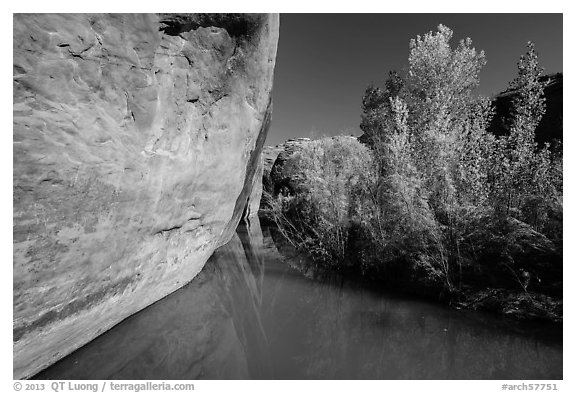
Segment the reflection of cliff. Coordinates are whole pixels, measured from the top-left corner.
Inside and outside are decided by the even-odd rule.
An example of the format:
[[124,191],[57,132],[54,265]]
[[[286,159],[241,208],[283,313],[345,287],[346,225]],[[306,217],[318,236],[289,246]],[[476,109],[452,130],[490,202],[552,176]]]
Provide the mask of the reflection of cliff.
[[268,373],[266,338],[261,326],[258,303],[261,299],[260,284],[263,272],[261,262],[251,248],[250,239],[263,239],[259,225],[253,224],[216,251],[196,278],[186,286],[129,318],[101,336],[36,376],[41,379],[239,379],[264,378]]
[[262,284],[264,277],[264,261],[261,254],[262,246],[263,248],[264,238],[258,217],[253,217],[243,222],[237,229],[237,233],[243,245],[251,272],[251,274],[247,274],[246,277],[254,278],[254,284],[256,287],[253,293],[258,294],[256,301],[259,306],[262,301]]
[[262,267],[263,260],[259,258],[257,250],[262,244],[262,233],[257,216],[247,224],[242,223],[237,230],[237,236],[227,246],[220,249],[215,254],[214,260],[222,273],[224,289],[219,292],[222,304],[229,305],[227,309],[232,317],[238,338],[242,343],[248,369],[248,373],[244,378],[258,379],[269,378],[269,368],[267,340],[261,321],[260,312],[260,306],[262,299],[261,283],[263,279],[264,271]]

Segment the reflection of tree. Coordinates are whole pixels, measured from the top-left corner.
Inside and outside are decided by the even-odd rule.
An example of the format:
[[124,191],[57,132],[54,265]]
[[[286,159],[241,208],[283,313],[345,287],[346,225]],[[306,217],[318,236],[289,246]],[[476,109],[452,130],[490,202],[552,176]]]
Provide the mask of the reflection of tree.
[[[282,353],[292,360],[282,359],[281,363],[289,368],[287,375],[277,374],[277,378],[344,379],[526,379],[557,378],[562,377],[562,352],[559,343],[549,345],[532,336],[526,331],[519,333],[511,329],[494,315],[468,312],[459,312],[436,304],[396,297],[364,287],[361,283],[344,279],[339,275],[324,276],[320,280],[300,279],[297,290],[276,294],[275,309],[263,311],[263,318],[282,318],[286,313],[283,307],[289,307],[295,317],[284,319],[284,323],[306,327],[286,326],[283,332],[299,330],[301,337],[286,334],[285,339],[293,341],[290,347],[298,349]],[[274,354],[287,346],[279,343],[282,338],[271,340],[270,351]],[[275,275],[276,280],[294,280],[292,275],[285,276]],[[303,267],[301,262],[289,264],[295,267]],[[288,284],[268,284],[274,288]],[[278,300],[282,295],[290,297],[286,300]],[[263,304],[268,301],[265,293]]]

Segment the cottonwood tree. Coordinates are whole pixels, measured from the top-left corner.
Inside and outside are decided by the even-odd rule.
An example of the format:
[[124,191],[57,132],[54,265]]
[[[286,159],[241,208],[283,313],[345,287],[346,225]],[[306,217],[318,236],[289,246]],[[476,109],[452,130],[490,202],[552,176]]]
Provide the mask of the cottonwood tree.
[[408,71],[401,77],[396,73],[391,73],[384,89],[369,86],[363,99],[362,127],[376,153],[375,157],[381,164],[381,184],[387,191],[382,193],[389,198],[381,201],[388,220],[396,229],[384,227],[391,235],[406,233],[397,229],[404,227],[423,241],[418,244],[403,244],[404,249],[424,249],[419,258],[429,261],[425,264],[430,272],[440,272],[448,287],[452,287],[451,278],[452,255],[457,255],[461,236],[459,226],[464,217],[463,210],[485,204],[488,198],[487,178],[491,161],[487,158],[495,139],[485,132],[493,113],[488,99],[476,97],[475,90],[479,83],[479,73],[486,62],[484,52],[475,50],[469,38],[464,39],[453,49],[450,43],[454,32],[441,24],[437,30],[411,40]]
[[512,102],[513,114],[509,135],[504,137],[499,141],[497,161],[494,167],[497,172],[494,177],[494,200],[498,214],[503,217],[511,216],[527,222],[537,230],[542,230],[546,224],[550,208],[561,203],[561,176],[558,182],[558,173],[552,160],[548,143],[539,150],[535,137],[535,131],[546,110],[544,90],[543,70],[538,61],[538,56],[533,43],[528,41],[526,54],[522,55],[518,63],[518,75],[510,85],[515,94]]
[[362,99],[362,111],[360,128],[364,133],[367,142],[371,147],[376,148],[386,135],[393,127],[394,119],[392,118],[393,114],[393,110],[391,100],[399,95],[404,86],[404,80],[397,71],[391,71],[385,83],[384,89],[373,85],[368,86]]
[[450,45],[453,34],[452,30],[443,25],[439,25],[437,33],[431,32],[410,41],[409,67],[406,79],[406,87],[404,96],[411,114],[409,121],[419,168],[425,175],[427,185],[431,192],[432,203],[438,208],[456,203],[455,178],[459,169],[458,154],[461,150],[461,145],[467,141],[464,135],[476,130],[470,128],[477,120],[486,116],[486,106],[479,104],[473,93],[479,84],[479,73],[486,62],[484,52],[475,49],[470,38],[462,39],[454,50]]
[[[466,185],[466,189],[476,191],[468,195],[485,196],[486,192],[480,190],[485,184],[485,163],[477,149],[473,149],[469,146],[488,143],[485,129],[491,118],[492,114],[488,99],[480,99],[474,94],[479,82],[479,73],[486,62],[484,52],[475,50],[470,38],[462,39],[454,49],[450,44],[453,34],[452,30],[440,24],[437,32],[431,32],[410,41],[409,70],[402,76],[396,72],[391,72],[384,89],[370,85],[364,94],[361,129],[365,132],[369,143],[377,149],[394,128],[392,104],[395,97],[399,97],[406,104],[407,118],[407,131],[415,164],[424,177],[434,203],[441,204],[456,197],[456,181]],[[459,161],[467,162],[463,167]]]

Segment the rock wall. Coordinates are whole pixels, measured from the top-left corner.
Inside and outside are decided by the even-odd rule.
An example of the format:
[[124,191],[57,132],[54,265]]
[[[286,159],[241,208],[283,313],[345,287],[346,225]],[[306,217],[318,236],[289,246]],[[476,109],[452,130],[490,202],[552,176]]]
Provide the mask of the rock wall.
[[271,167],[267,172],[269,178],[266,182],[269,188],[268,192],[275,196],[279,194],[283,188],[293,191],[294,186],[292,183],[292,177],[293,173],[286,169],[284,164],[294,153],[300,151],[305,144],[311,141],[310,138],[297,138],[287,140],[286,142],[271,149],[269,148],[265,149],[264,156],[267,162],[271,162],[274,152],[276,156]]
[[152,14],[100,15],[15,14],[13,41],[14,74],[13,101],[13,302],[14,378],[27,378],[97,336],[122,320],[189,282],[201,269],[216,247],[226,243],[232,236],[251,191],[271,112],[271,93],[280,18],[276,15],[212,14],[156,15]]
[[254,181],[252,187],[252,191],[245,206],[244,218],[249,220],[252,218],[257,216],[259,210],[263,192],[263,179],[264,163],[261,155],[258,164],[254,177]]
[[264,190],[271,191],[270,184],[270,173],[276,159],[280,153],[280,152],[284,150],[284,144],[273,146],[265,146],[262,151],[263,169],[263,186]]

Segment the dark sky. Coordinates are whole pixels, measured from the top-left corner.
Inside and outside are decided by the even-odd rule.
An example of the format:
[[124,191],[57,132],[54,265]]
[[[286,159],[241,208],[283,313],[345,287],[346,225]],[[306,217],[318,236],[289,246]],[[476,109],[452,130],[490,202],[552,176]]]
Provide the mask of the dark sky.
[[485,50],[487,63],[480,75],[480,94],[489,95],[503,91],[516,74],[516,64],[521,54],[525,53],[527,40],[535,43],[541,65],[547,73],[562,72],[562,14],[280,14],[280,34],[275,73],[273,120],[266,143],[273,146],[293,137],[319,137],[325,135],[348,134],[360,135],[361,98],[366,86],[371,82],[382,84],[390,70],[406,68],[409,51],[409,40],[432,30],[441,23],[451,28],[454,32],[452,43],[454,47],[461,38],[470,37],[476,50]]

